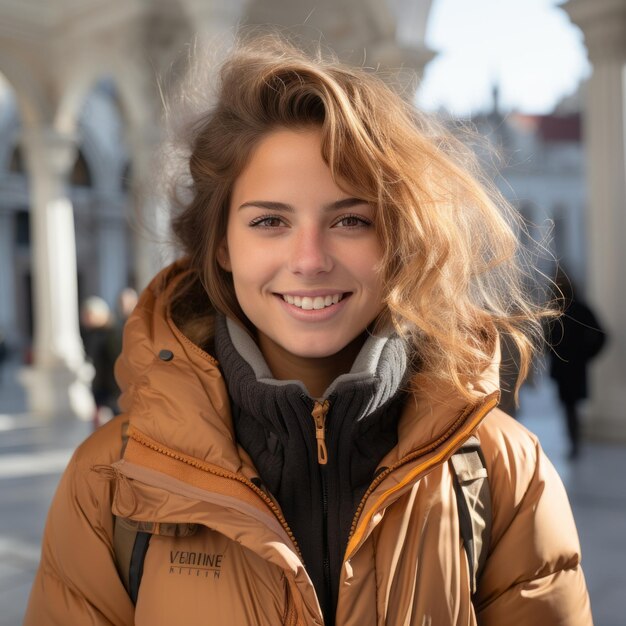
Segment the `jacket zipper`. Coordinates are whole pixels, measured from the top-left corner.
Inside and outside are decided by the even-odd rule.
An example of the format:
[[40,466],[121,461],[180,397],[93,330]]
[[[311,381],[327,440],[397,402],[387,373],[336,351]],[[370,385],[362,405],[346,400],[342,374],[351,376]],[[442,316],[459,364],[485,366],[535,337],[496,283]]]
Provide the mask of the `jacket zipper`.
[[271,498],[260,488],[243,476],[225,470],[221,471],[211,467],[199,460],[181,455],[167,448],[158,445],[154,442],[150,440],[137,431],[133,430],[128,436],[139,443],[159,453],[197,468],[201,470],[222,478],[227,478],[241,483],[245,485],[261,498],[270,509],[281,524],[292,543],[301,561],[304,561],[297,541],[287,522],[283,516],[281,510]]
[[316,400],[312,409],[311,414],[314,420],[315,428],[315,433],[317,445],[317,456],[319,465],[326,465],[328,461],[328,456],[325,438],[325,426],[326,418],[330,405],[328,400],[321,401]]
[[[499,403],[499,393],[495,392],[486,397],[482,403],[477,406],[471,405],[461,412],[458,418],[446,433],[404,457],[393,465],[380,472],[372,482],[360,501],[352,521],[346,552],[347,556],[351,541],[356,531],[361,514],[370,495],[386,477],[404,465],[425,455],[434,450],[453,437],[458,430],[467,422],[471,422],[471,429],[481,421],[484,416]],[[424,469],[428,469],[428,461],[416,467],[413,474],[419,473]],[[439,456],[444,457],[451,449],[445,449],[443,453],[433,460],[433,465],[440,460]],[[381,496],[380,501],[386,497],[388,492]],[[402,485],[396,485],[395,490]]]
[[[320,472],[322,492],[323,516],[323,548],[324,552],[323,559],[323,568],[326,592],[326,605],[330,604],[332,593],[330,575],[330,559],[328,539],[328,495],[326,469],[325,465],[320,465]],[[328,613],[328,605],[325,612]],[[328,614],[325,618],[328,619]]]
[[[332,595],[330,576],[330,560],[328,540],[328,497],[327,474],[328,453],[325,439],[326,429],[326,417],[330,408],[330,402],[326,399],[322,401],[316,400],[313,407],[311,414],[314,420],[318,462],[322,494],[323,518],[323,571],[326,594],[326,604],[330,602]],[[330,608],[326,605],[324,613],[327,614]]]

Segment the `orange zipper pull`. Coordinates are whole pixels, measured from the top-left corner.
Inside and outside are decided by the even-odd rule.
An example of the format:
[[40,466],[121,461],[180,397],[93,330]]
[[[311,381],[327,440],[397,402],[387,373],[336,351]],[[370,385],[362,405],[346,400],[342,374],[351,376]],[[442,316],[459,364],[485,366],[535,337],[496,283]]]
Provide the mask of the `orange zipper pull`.
[[325,421],[329,408],[329,400],[325,400],[322,402],[316,401],[313,409],[311,413],[315,422],[318,458],[318,462],[321,466],[327,464],[328,459],[327,450],[325,439]]

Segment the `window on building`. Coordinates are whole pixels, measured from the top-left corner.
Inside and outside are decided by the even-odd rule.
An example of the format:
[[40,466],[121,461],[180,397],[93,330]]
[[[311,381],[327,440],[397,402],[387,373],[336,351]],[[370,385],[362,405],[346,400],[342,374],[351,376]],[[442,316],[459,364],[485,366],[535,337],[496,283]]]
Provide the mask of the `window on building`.
[[30,231],[30,222],[29,211],[25,209],[21,209],[16,212],[14,217],[15,233],[15,242],[18,247],[29,247],[31,242]]
[[9,171],[13,173],[25,174],[24,160],[20,146],[16,145],[13,150],[11,156],[9,163]]
[[72,186],[87,187],[92,187],[92,179],[89,166],[81,150],[79,150],[70,178],[70,182]]
[[563,206],[559,205],[554,207],[553,212],[553,221],[554,225],[553,240],[554,252],[558,259],[563,259],[566,255],[567,250],[566,233],[567,224],[565,218],[565,211]]
[[527,201],[523,201],[517,207],[519,214],[522,220],[521,231],[518,235],[521,243],[524,247],[532,246],[532,241],[535,234],[534,232],[535,226],[533,222],[533,205]]
[[130,161],[124,167],[121,179],[121,187],[122,191],[127,192],[131,191],[132,181],[132,167]]

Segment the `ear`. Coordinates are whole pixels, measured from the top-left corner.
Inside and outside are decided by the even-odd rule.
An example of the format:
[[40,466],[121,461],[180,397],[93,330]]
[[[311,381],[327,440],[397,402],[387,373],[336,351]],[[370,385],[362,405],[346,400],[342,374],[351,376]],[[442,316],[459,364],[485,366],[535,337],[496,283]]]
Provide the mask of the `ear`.
[[226,237],[224,237],[218,246],[216,255],[218,263],[222,269],[228,272],[232,272]]

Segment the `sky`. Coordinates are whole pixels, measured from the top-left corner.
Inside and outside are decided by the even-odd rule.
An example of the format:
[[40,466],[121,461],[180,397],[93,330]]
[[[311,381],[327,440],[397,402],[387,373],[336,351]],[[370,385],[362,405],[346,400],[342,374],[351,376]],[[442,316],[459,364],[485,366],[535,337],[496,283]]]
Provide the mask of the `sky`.
[[426,33],[426,45],[440,54],[427,66],[417,97],[418,105],[427,110],[446,109],[456,115],[467,115],[491,110],[494,84],[499,86],[501,110],[537,114],[549,113],[562,98],[573,93],[591,70],[580,29],[572,23],[563,9],[558,6],[563,0],[433,0]]

